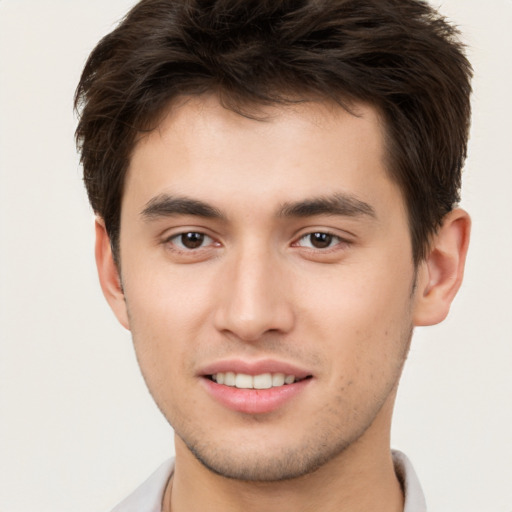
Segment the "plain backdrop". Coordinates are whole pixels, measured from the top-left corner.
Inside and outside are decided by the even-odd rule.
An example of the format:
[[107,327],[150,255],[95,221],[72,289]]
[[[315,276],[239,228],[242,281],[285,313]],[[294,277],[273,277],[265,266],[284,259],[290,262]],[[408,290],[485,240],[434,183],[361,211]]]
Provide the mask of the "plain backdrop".
[[[139,374],[128,333],[118,325],[101,295],[93,261],[93,216],[85,197],[73,137],[76,122],[71,101],[86,57],[101,36],[109,31],[134,2],[125,0],[0,0],[0,512],[85,512],[109,510],[173,453],[172,432],[154,405]],[[473,122],[462,204],[473,216],[474,227],[465,281],[448,320],[439,326],[417,330],[399,393],[391,443],[410,455],[423,485],[431,512],[512,512],[512,157],[512,0],[445,0],[440,10],[461,27],[475,69]]]

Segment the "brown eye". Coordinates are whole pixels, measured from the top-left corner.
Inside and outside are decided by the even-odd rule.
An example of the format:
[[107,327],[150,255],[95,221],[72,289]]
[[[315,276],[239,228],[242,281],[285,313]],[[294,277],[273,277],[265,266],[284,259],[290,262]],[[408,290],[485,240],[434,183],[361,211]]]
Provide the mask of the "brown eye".
[[212,243],[213,241],[211,238],[203,233],[197,232],[186,232],[173,236],[169,241],[175,246],[182,250],[191,250],[198,249]]
[[314,248],[323,249],[328,247],[332,244],[333,236],[327,233],[317,232],[319,233],[313,233],[309,235],[311,244]]
[[185,233],[181,235],[181,242],[183,246],[189,249],[195,249],[199,247],[203,244],[205,236],[201,233],[191,232],[189,233]]
[[338,236],[331,234],[327,232],[312,232],[314,233],[309,233],[300,238],[300,239],[297,243],[298,246],[307,248],[312,249],[327,249],[332,247],[338,244],[343,241]]

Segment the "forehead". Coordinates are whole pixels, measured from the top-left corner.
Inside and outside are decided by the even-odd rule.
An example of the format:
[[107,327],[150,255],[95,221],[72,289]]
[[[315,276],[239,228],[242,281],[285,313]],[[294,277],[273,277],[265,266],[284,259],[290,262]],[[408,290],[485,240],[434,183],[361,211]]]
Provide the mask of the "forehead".
[[248,117],[223,107],[215,95],[181,98],[172,104],[155,130],[143,136],[134,147],[126,180],[123,206],[136,200],[139,208],[159,194],[187,195],[219,206],[228,199],[231,205],[237,203],[273,207],[278,203],[334,193],[349,193],[367,202],[378,201],[379,191],[398,192],[389,179],[385,167],[383,125],[376,109],[363,104],[355,105],[350,113],[335,103],[311,101],[284,106],[260,106],[253,116]]
[[[284,148],[289,143],[295,144],[297,137],[309,137],[313,145],[316,138],[321,137],[327,143],[342,133],[348,139],[350,131],[356,137],[367,135],[367,143],[373,141],[375,149],[380,146],[383,139],[384,124],[377,108],[363,103],[347,102],[347,109],[334,101],[319,99],[290,99],[290,103],[266,105],[251,103],[244,105],[226,105],[215,92],[201,95],[184,95],[174,98],[156,119],[155,128],[139,134],[133,152],[144,152],[144,146],[157,144],[157,139],[164,143],[172,143],[172,138],[192,136],[200,143],[208,142],[214,144],[226,136],[243,138],[246,145],[252,141],[257,143],[271,133],[275,136],[275,144]],[[333,136],[326,139],[329,131]]]

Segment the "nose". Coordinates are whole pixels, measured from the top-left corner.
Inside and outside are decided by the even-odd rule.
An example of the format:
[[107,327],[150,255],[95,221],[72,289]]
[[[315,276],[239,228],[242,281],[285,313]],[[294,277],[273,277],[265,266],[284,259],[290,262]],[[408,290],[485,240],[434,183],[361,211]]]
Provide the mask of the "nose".
[[225,262],[225,270],[222,274],[215,317],[215,325],[218,330],[232,335],[241,340],[248,342],[254,342],[260,339],[267,333],[286,333],[292,330],[295,321],[291,298],[291,292],[287,284],[286,273],[276,257],[272,258],[270,251],[260,250],[256,251],[246,251],[230,260]]

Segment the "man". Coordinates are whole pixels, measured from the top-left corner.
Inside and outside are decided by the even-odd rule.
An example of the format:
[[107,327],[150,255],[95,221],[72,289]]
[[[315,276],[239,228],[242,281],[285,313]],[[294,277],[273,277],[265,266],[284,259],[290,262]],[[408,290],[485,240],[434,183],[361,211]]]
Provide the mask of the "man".
[[81,113],[77,134],[89,197],[96,214],[96,257],[102,290],[121,324],[131,331],[139,364],[153,398],[175,431],[176,459],[163,466],[115,511],[290,510],[416,512],[425,510],[424,499],[410,462],[399,452],[390,453],[389,438],[393,404],[414,327],[442,322],[461,283],[470,230],[469,216],[457,206],[469,124],[470,67],[454,29],[424,2],[416,0],[349,0],[257,1],[143,0],[96,46],[85,67],[75,98]]

